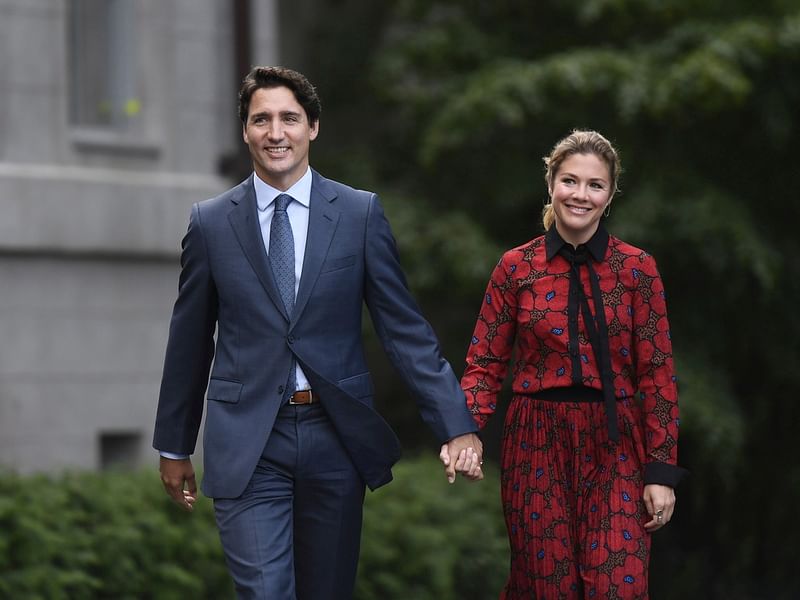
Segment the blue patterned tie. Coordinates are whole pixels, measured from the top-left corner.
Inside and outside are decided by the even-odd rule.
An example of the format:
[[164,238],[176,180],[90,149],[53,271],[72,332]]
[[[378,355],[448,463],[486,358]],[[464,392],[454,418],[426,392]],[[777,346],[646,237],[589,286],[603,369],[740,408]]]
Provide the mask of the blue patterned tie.
[[[270,227],[269,258],[271,266],[279,291],[288,315],[291,317],[295,302],[295,259],[293,234],[287,212],[288,205],[292,202],[293,198],[286,194],[281,194],[275,198],[275,208]],[[293,355],[288,378],[285,397],[290,396],[296,388],[295,363]]]
[[269,256],[271,265],[284,305],[289,316],[291,316],[295,300],[295,263],[293,234],[287,212],[287,208],[293,198],[286,194],[281,194],[275,198],[275,208],[271,223],[269,249]]

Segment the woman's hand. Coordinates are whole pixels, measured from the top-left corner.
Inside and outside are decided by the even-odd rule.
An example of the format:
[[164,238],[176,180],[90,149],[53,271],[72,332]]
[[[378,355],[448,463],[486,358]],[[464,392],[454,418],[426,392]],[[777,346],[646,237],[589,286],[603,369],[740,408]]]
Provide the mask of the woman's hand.
[[651,533],[659,529],[665,525],[670,521],[673,514],[676,500],[673,488],[664,485],[654,484],[650,484],[644,486],[643,498],[647,512],[652,516],[651,520],[644,525],[645,529]]

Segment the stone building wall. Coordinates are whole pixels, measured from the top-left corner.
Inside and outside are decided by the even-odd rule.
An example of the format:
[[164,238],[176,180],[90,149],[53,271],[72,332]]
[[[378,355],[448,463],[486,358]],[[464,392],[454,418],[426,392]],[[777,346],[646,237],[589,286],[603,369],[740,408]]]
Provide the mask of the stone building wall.
[[[192,202],[214,196],[234,183],[220,173],[220,165],[242,146],[236,118],[233,3],[228,0],[0,0],[0,383],[0,466],[23,472],[69,468],[99,468],[148,464],[157,458],[150,445],[169,318],[176,293],[180,244]],[[251,1],[253,62],[277,62],[277,0]]]

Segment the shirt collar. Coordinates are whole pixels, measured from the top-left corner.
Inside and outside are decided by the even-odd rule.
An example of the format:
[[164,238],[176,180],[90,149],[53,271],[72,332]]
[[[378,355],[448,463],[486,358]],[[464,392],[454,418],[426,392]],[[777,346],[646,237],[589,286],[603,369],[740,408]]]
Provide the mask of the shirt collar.
[[[596,262],[602,261],[605,255],[609,240],[609,235],[602,224],[598,224],[598,228],[591,238],[584,245]],[[560,236],[554,224],[545,234],[546,257],[549,262],[565,245],[571,246]]]
[[307,208],[310,206],[310,200],[312,179],[312,172],[310,166],[303,176],[288,189],[285,191],[278,190],[261,179],[255,173],[253,178],[258,209],[263,212],[272,204],[277,196],[284,193],[289,195]]

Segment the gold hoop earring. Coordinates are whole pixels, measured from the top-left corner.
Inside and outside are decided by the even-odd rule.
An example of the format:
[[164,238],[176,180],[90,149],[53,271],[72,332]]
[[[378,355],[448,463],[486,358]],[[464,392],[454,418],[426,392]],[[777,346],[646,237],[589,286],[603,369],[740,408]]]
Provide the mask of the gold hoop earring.
[[609,202],[607,205],[605,210],[603,214],[607,219],[610,215],[611,207],[611,203]]

